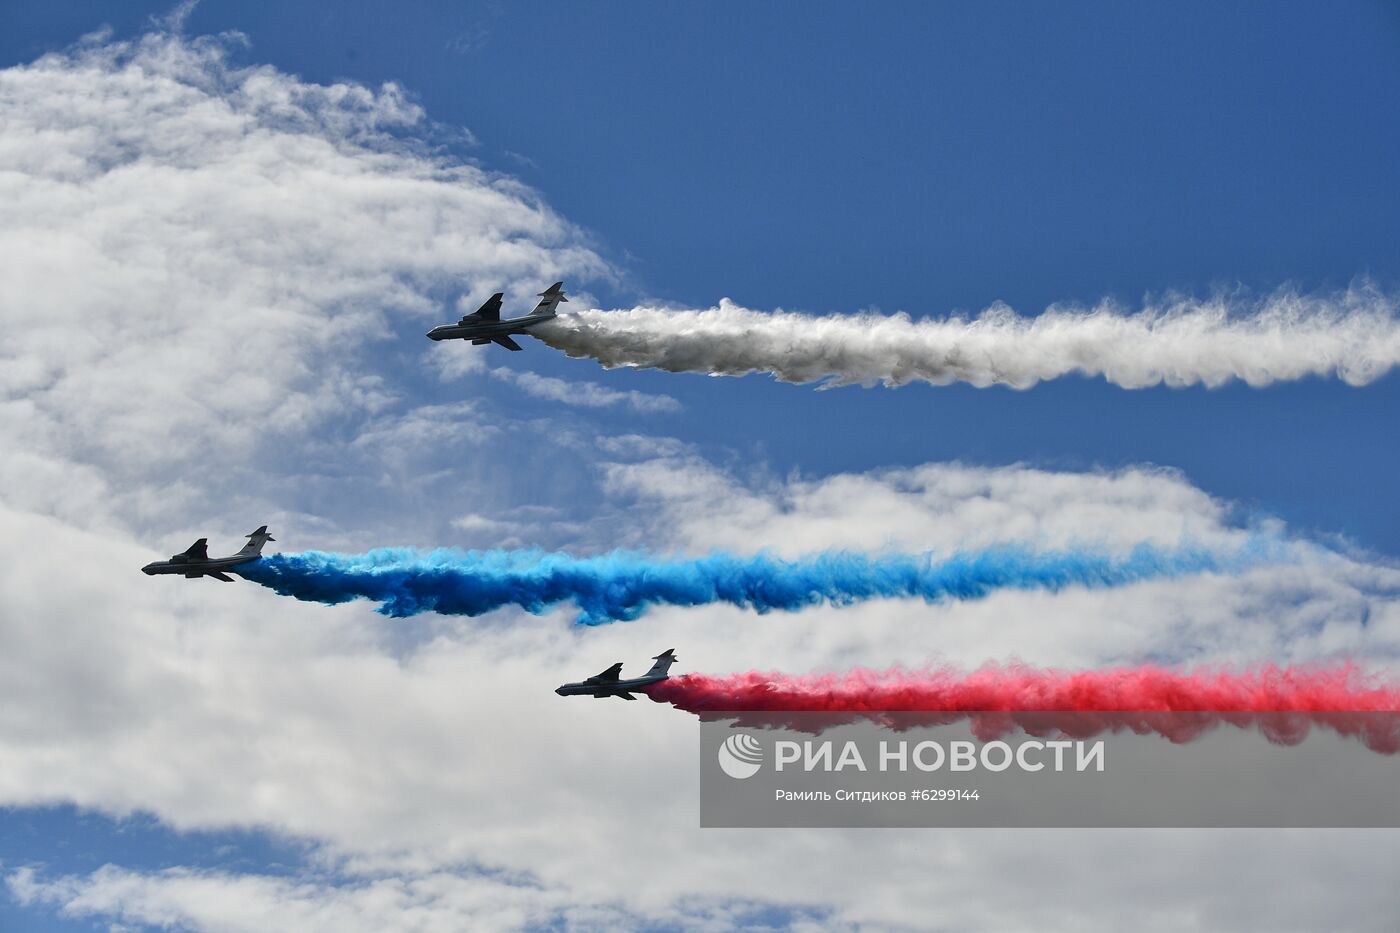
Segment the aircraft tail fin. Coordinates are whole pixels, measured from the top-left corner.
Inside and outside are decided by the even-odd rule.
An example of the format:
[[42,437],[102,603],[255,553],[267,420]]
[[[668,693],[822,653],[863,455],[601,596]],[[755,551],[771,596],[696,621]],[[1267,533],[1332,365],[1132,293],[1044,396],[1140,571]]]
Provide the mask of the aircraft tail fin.
[[674,653],[674,649],[668,649],[654,658],[655,663],[648,672],[646,676],[668,676],[669,669],[678,659]]
[[568,300],[562,291],[563,281],[555,283],[539,295],[542,299],[531,313],[536,316],[555,316],[557,305]]
[[267,526],[263,525],[247,536],[249,540],[241,550],[240,555],[261,555],[264,545],[268,542],[277,540],[267,532]]

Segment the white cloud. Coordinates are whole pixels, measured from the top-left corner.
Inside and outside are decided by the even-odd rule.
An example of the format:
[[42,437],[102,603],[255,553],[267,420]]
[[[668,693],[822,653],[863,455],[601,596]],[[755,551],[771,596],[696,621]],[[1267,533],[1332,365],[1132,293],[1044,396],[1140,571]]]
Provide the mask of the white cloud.
[[510,523],[494,519],[475,513],[471,513],[452,520],[451,526],[465,532],[498,532],[510,528]]
[[507,291],[531,295],[542,278],[609,274],[580,233],[516,181],[435,155],[414,141],[428,130],[423,112],[397,86],[314,85],[267,67],[237,67],[229,63],[230,39],[184,39],[156,32],[133,42],[96,41],[0,72],[0,197],[7,206],[0,234],[0,322],[0,429],[17,456],[5,457],[3,479],[9,500],[46,506],[55,480],[78,502],[151,518],[128,490],[137,481],[236,470],[240,459],[273,458],[318,425],[388,410],[401,393],[364,350],[390,337],[401,318],[416,331],[438,314],[436,295],[463,286],[476,299],[508,282]]
[[[368,933],[389,929],[427,933],[468,928],[486,930],[549,926],[583,930],[666,929],[708,930],[763,929],[768,921],[800,932],[820,930],[1041,929],[1177,931],[1187,929],[1269,930],[1284,933],[1340,928],[1384,932],[1399,905],[1382,860],[1395,857],[1394,844],[1373,834],[1319,831],[1097,832],[948,831],[915,835],[895,831],[827,832],[790,853],[806,877],[805,891],[812,901],[854,885],[862,896],[856,919],[791,901],[781,904],[707,897],[664,907],[634,910],[611,902],[580,902],[576,891],[567,892],[519,876],[437,872],[379,876],[336,883],[186,870],[142,873],[107,866],[87,876],[47,878],[23,869],[7,878],[12,894],[24,904],[57,904],[66,916],[116,918],[122,921],[220,933],[282,929]],[[678,849],[666,854],[700,872],[728,873],[723,865]],[[842,856],[847,848],[878,858],[871,871],[850,870]],[[895,857],[910,868],[893,876],[880,872]]]
[[477,348],[464,341],[444,341],[446,346],[438,345],[421,357],[424,367],[436,373],[441,381],[449,382],[487,369],[484,355]]
[[671,413],[681,410],[680,402],[670,396],[646,393],[633,390],[619,391],[592,383],[576,382],[537,374],[532,372],[496,367],[490,371],[491,377],[510,383],[531,396],[572,406],[599,408],[623,405],[638,413]]
[[1238,544],[1251,530],[1230,525],[1231,507],[1200,491],[1175,472],[1150,466],[1096,473],[1055,472],[1024,466],[989,468],[947,463],[808,479],[797,476],[782,482],[760,475],[746,480],[681,450],[664,456],[608,467],[605,480],[614,493],[635,495],[662,513],[653,530],[692,547],[740,549],[768,548],[789,556],[830,548],[887,549],[918,552],[1018,541],[1056,549],[1084,543],[1123,547],[1142,542],[1170,546],[1187,539],[1210,545]]
[[460,533],[465,540],[452,543],[475,547],[504,549],[538,547],[541,541],[559,541],[563,538],[576,537],[586,533],[588,529],[585,523],[569,519],[563,509],[537,506],[518,506],[505,510],[501,519],[478,513],[471,513],[451,519],[450,527]]
[[22,904],[50,903],[60,906],[65,916],[118,918],[126,922],[236,933],[275,930],[335,933],[393,930],[426,933],[472,930],[510,930],[566,924],[570,929],[605,930],[658,927],[719,930],[736,928],[746,917],[748,903],[697,903],[640,914],[612,904],[576,904],[567,888],[541,886],[528,877],[486,873],[426,873],[410,877],[392,876],[334,884],[295,881],[272,876],[240,875],[179,869],[150,874],[127,871],[108,865],[88,876],[46,880],[28,868],[19,870],[6,879],[13,896]]
[[[694,723],[663,706],[561,702],[551,687],[616,659],[636,663],[674,644],[688,669],[720,672],[754,666],[800,671],[942,659],[965,665],[1015,656],[1031,663],[1086,667],[1159,653],[1201,661],[1305,660],[1341,652],[1392,665],[1400,639],[1400,612],[1382,590],[1396,587],[1392,569],[1352,562],[1338,576],[1319,566],[1150,584],[1113,591],[998,595],[978,603],[931,607],[901,601],[764,618],[730,609],[660,610],[641,622],[580,631],[563,611],[538,620],[505,612],[477,621],[389,622],[356,605],[331,608],[285,601],[252,586],[196,587],[139,576],[142,551],[47,519],[8,513],[0,560],[12,573],[0,593],[7,648],[0,689],[0,801],[10,804],[68,801],[114,813],[148,810],[175,827],[257,826],[318,842],[339,880],[136,873],[20,881],[35,896],[77,912],[216,930],[322,922],[350,930],[383,928],[386,916],[430,929],[490,922],[525,900],[535,910],[603,911],[601,925],[627,926],[684,916],[688,905],[754,901],[811,908],[831,922],[886,925],[921,917],[965,929],[1028,923],[1037,899],[1055,890],[1048,881],[1007,901],[1000,879],[1024,861],[1023,837],[992,833],[701,832],[695,822]],[[1047,503],[1017,500],[1019,470],[985,470],[961,497],[940,482],[911,485],[910,476],[943,477],[944,468],[815,481],[742,480],[699,466],[688,481],[669,464],[674,485],[661,509],[623,497],[614,507],[645,519],[649,533],[710,502],[707,482],[720,482],[749,511],[781,513],[784,533],[818,543],[836,516],[862,514],[881,501],[905,505],[904,534],[937,534],[941,519],[978,503],[992,529],[1065,528],[1098,499],[1127,526],[1186,502],[1204,537],[1236,534],[1218,518],[1230,511],[1172,475],[1043,476],[1045,488],[1067,487]],[[1320,844],[1361,883],[1379,884],[1390,845],[1375,836],[1328,844],[1325,834],[1225,837],[1232,859],[1218,858],[1219,834],[1039,834],[1063,850],[1057,883],[1093,875],[1106,894],[1069,909],[1063,925],[1113,930],[1134,910],[1145,928],[1172,928],[1181,891],[1152,885],[1164,873],[1197,894],[1203,924],[1277,929],[1321,914],[1270,909],[1239,919],[1233,898],[1266,902],[1282,865],[1312,866]],[[673,532],[676,546],[702,547],[732,516],[723,512]],[[528,896],[476,877],[482,871],[526,878],[543,893]],[[218,920],[222,898],[247,899],[252,919]],[[1338,895],[1325,908],[1364,927],[1363,912]],[[1229,891],[1213,888],[1209,872],[1236,864]],[[928,485],[944,490],[944,505],[930,510]],[[422,895],[439,884],[453,889],[441,898]]]

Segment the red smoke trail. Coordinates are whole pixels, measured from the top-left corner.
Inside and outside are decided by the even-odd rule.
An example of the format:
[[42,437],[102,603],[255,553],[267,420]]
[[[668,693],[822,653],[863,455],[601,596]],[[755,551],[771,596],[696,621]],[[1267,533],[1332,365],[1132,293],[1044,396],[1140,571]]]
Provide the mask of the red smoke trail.
[[[949,668],[915,672],[897,668],[799,676],[753,672],[725,676],[683,675],[648,688],[650,698],[709,719],[737,718],[749,725],[812,730],[812,717],[783,714],[823,712],[832,716],[818,718],[819,728],[859,719],[873,719],[895,729],[970,719],[976,736],[987,740],[1019,728],[1036,735],[1062,733],[1083,737],[1107,730],[1159,734],[1175,742],[1186,742],[1223,722],[1244,728],[1256,726],[1273,742],[1296,745],[1314,723],[1360,739],[1373,750],[1390,754],[1400,751],[1400,714],[1400,697],[1400,684],[1376,681],[1351,664],[1328,667],[1284,667],[1267,665],[1241,671],[1201,670],[1189,673],[1151,666],[1072,672],[1016,666],[988,666],[967,674]],[[735,717],[735,710],[765,714]]]

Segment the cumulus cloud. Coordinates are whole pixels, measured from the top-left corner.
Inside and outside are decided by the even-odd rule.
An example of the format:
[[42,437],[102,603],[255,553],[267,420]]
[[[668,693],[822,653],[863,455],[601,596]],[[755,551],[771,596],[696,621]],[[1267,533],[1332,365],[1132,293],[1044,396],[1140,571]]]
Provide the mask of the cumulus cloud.
[[60,482],[77,504],[69,514],[86,515],[91,504],[149,516],[151,503],[132,503],[127,481],[158,476],[178,484],[194,464],[277,457],[289,440],[327,423],[387,410],[402,392],[360,353],[408,319],[415,330],[434,316],[442,293],[465,286],[468,301],[501,286],[526,296],[542,278],[608,274],[607,265],[586,245],[584,235],[518,182],[439,154],[426,145],[433,126],[398,86],[315,85],[265,66],[236,66],[239,37],[189,39],[157,32],[126,43],[101,37],[0,73],[0,197],[7,206],[0,232],[0,322],[0,429],[19,456],[4,458],[2,479],[9,499],[49,506],[47,489]]
[[785,382],[900,386],[918,380],[942,386],[959,380],[981,387],[1002,383],[1019,389],[1076,372],[1125,387],[1219,385],[1237,379],[1255,387],[1312,376],[1335,376],[1355,386],[1374,381],[1400,362],[1400,324],[1394,298],[1364,285],[1334,296],[1305,296],[1284,292],[1260,302],[1226,296],[1206,301],[1173,297],[1129,313],[1107,301],[1091,309],[1056,306],[1035,317],[1023,317],[1001,304],[972,317],[925,318],[867,313],[819,316],[748,310],[726,299],[711,309],[634,308],[623,310],[591,310],[560,316],[532,333],[570,356],[593,358],[606,367],[632,367],[733,376],[764,371]]
[[[380,877],[335,884],[267,876],[176,869],[151,873],[129,871],[108,865],[87,876],[48,879],[22,868],[7,879],[9,889],[20,904],[57,904],[66,916],[116,918],[123,922],[237,933],[276,930],[335,933],[390,930],[452,933],[462,930],[514,930],[552,926],[582,929],[684,928],[711,929],[760,928],[752,922],[765,914],[750,903],[713,900],[642,913],[611,904],[578,904],[567,888],[544,886],[527,877],[489,873],[430,872],[421,875]],[[804,923],[800,910],[791,929],[818,928]]]
[[[7,513],[0,560],[13,571],[1,592],[8,645],[0,685],[0,799],[11,805],[69,801],[115,814],[146,809],[174,827],[256,826],[318,845],[322,867],[292,881],[232,873],[195,877],[114,869],[109,875],[11,878],[37,899],[82,914],[222,929],[211,904],[247,895],[265,906],[268,925],[326,916],[346,930],[383,928],[385,916],[432,917],[444,927],[482,922],[524,900],[533,919],[558,911],[621,927],[678,921],[690,903],[762,902],[819,916],[823,924],[894,924],[911,917],[938,917],[962,928],[993,928],[1028,916],[991,881],[1016,866],[1020,844],[994,834],[858,834],[795,831],[762,835],[701,832],[695,826],[694,722],[661,707],[605,709],[555,698],[552,687],[620,659],[634,663],[675,644],[691,670],[720,673],[756,666],[798,672],[942,660],[968,668],[994,658],[1082,669],[1127,659],[1220,664],[1360,657],[1375,669],[1393,668],[1400,637],[1396,571],[1354,559],[1341,573],[1309,567],[1071,594],[996,594],[981,603],[938,606],[896,600],[861,610],[861,625],[850,626],[846,609],[814,609],[799,622],[760,626],[739,609],[660,609],[646,622],[578,633],[563,612],[524,624],[459,626],[439,619],[406,644],[368,610],[283,603],[256,587],[156,586],[135,572],[145,553],[57,521]],[[1052,538],[1099,514],[1109,533],[1186,510],[1203,540],[1247,534],[1230,509],[1172,474],[1141,470],[1099,475],[939,466],[818,480],[738,477],[683,459],[616,467],[673,481],[620,492],[610,508],[643,516],[647,534],[672,526],[670,509],[698,511],[715,481],[728,486],[737,506],[670,532],[696,541],[722,534],[732,515],[781,514],[781,532],[818,542],[840,522],[884,505],[908,515],[895,533],[935,540],[943,523],[980,515],[989,535],[1030,526]],[[1221,839],[1173,834],[1163,856],[1160,837],[1064,834],[1056,843],[1079,870],[1104,879],[1105,890],[1151,889],[1133,903],[1148,927],[1168,928],[1178,902],[1149,881],[1166,870],[1202,889],[1201,913],[1216,925],[1236,925],[1230,899],[1271,890],[1284,852],[1309,865],[1320,844],[1317,834],[1227,839],[1253,868],[1213,895],[1203,866]],[[1378,883],[1381,842],[1329,848],[1357,876]],[[1075,910],[1075,926],[1112,929],[1128,906],[1111,899]],[[525,879],[541,893],[529,897],[479,880],[479,873]],[[1034,474],[1056,495],[1018,500],[1024,479]],[[433,889],[451,887],[451,896],[406,895],[383,906],[376,894]],[[1289,917],[1264,910],[1247,923],[1264,930]],[[329,864],[336,882],[318,882]]]
[[573,406],[595,408],[624,406],[638,413],[671,413],[681,410],[681,403],[668,395],[644,393],[634,390],[619,391],[592,383],[578,382],[540,375],[532,372],[505,368],[496,368],[489,371],[492,377],[511,384],[530,396]]
[[644,447],[651,456],[604,466],[607,486],[618,496],[632,496],[644,503],[660,547],[672,542],[717,549],[769,549],[791,557],[818,549],[847,547],[867,550],[946,551],[1013,540],[1051,549],[1093,545],[1123,549],[1139,541],[1164,548],[1188,541],[1221,548],[1240,547],[1251,532],[1282,532],[1282,526],[1235,514],[1234,506],[1204,493],[1176,471],[1148,466],[1084,473],[1045,470],[1030,466],[984,467],[947,463],[806,478],[798,475],[779,480],[762,475],[747,478],[709,462],[684,448]]
[[[1264,930],[1302,933],[1344,925],[1357,931],[1386,931],[1398,901],[1381,861],[1393,853],[1393,845],[1372,833],[1363,848],[1377,857],[1368,863],[1359,858],[1356,832],[1233,831],[1229,832],[1035,832],[1036,840],[1053,839],[1058,858],[1051,859],[1022,832],[945,831],[911,834],[889,829],[878,833],[822,832],[792,856],[802,862],[810,893],[858,886],[865,897],[858,919],[797,903],[699,897],[669,908],[627,909],[615,903],[589,903],[518,877],[441,872],[338,881],[185,870],[140,873],[109,866],[87,875],[51,878],[22,869],[8,878],[10,890],[24,904],[52,904],[68,916],[226,933],[273,929],[373,933],[389,928],[417,933],[544,926],[572,929],[794,930],[1041,929],[1180,931],[1184,918],[1203,929]],[[841,857],[847,848],[886,853],[869,872],[833,873],[822,860]],[[918,871],[885,878],[877,870],[896,857]],[[730,875],[725,863],[702,858],[691,862],[694,870]],[[1080,891],[1085,872],[1093,872],[1095,897],[1066,897],[1065,891]],[[990,885],[987,870],[1003,872]],[[978,856],[964,858],[971,843]],[[1191,880],[1189,886],[1163,882]]]

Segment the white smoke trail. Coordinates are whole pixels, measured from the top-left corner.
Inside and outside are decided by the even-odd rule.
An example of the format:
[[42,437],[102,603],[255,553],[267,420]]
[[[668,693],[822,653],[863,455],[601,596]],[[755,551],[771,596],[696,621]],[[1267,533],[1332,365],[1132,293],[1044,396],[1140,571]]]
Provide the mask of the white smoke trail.
[[976,316],[913,320],[906,313],[815,316],[785,311],[757,312],[723,299],[717,307],[687,311],[642,306],[628,310],[590,310],[562,316],[530,332],[570,356],[593,358],[607,368],[626,366],[727,376],[764,371],[785,382],[899,386],[916,380],[942,385],[962,380],[980,388],[998,383],[1020,388],[1072,373],[1099,376],[1121,387],[1221,385],[1237,378],[1255,387],[1312,376],[1335,376],[1354,386],[1373,382],[1400,362],[1400,325],[1395,300],[1367,284],[1325,298],[1280,292],[1264,300],[1171,298],[1129,313],[1106,301],[1091,309],[1054,306],[1034,318],[1022,316],[1000,303]]

